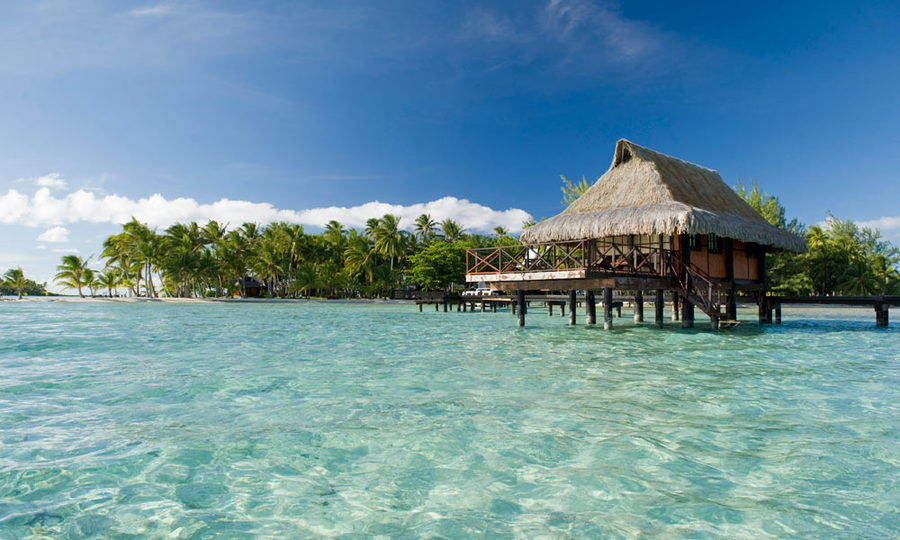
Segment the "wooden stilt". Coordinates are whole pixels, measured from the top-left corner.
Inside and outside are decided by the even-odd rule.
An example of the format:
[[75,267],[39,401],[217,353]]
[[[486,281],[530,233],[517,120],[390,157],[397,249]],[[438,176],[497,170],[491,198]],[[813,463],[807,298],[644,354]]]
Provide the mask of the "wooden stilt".
[[612,328],[612,315],[613,289],[609,287],[603,288],[603,300],[604,322],[604,328],[608,330]]
[[526,307],[524,291],[520,289],[517,293],[517,306],[518,310],[517,315],[517,325],[522,328],[525,324]]
[[758,307],[758,319],[760,325],[767,324],[771,324],[771,311],[768,305],[768,301],[764,293],[759,293],[757,297]]
[[438,312],[439,310],[439,304],[437,303],[434,304],[435,308],[435,311]]
[[565,303],[561,303],[560,306],[560,316],[563,317],[565,316]]
[[595,295],[593,290],[587,290],[585,296],[585,319],[586,325],[594,325],[596,322],[596,302]]
[[634,307],[634,323],[642,323],[644,319],[644,308],[643,291],[639,290],[635,292]]
[[710,324],[711,330],[715,331],[719,331],[719,327],[720,317],[718,313],[712,313],[710,317]]
[[884,304],[876,304],[874,307],[876,315],[876,327],[889,327],[889,306]]
[[485,302],[482,300],[480,303],[480,310],[483,314],[485,311]]
[[774,321],[775,324],[780,325],[782,322],[782,313],[781,304],[775,304],[774,309],[775,320]]
[[548,313],[548,317],[552,317],[553,313],[553,306],[552,302],[548,301],[549,302],[546,302]]
[[663,328],[664,324],[664,292],[661,288],[656,290],[655,303],[654,307],[655,309],[655,323],[658,328]]
[[726,300],[726,319],[733,321],[737,320],[737,309],[734,291],[732,290],[728,292]]
[[615,306],[616,312],[616,318],[621,318],[622,316],[622,307],[621,305],[617,305]]
[[673,291],[672,296],[672,308],[673,312],[672,321],[678,321],[680,317],[679,295],[677,291]]
[[687,299],[682,299],[682,328],[693,328],[694,324],[694,305],[691,301]]
[[496,313],[497,309],[497,303],[495,302],[491,302],[492,312],[495,313]]
[[576,302],[577,302],[575,290],[570,290],[568,302],[569,306],[569,325],[572,326],[576,325]]
[[418,308],[421,313],[423,310],[423,304],[421,303],[419,303]]

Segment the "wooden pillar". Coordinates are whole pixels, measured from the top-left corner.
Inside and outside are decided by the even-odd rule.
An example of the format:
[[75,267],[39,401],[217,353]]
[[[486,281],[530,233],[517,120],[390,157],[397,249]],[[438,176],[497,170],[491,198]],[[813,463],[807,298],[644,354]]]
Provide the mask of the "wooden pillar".
[[548,301],[547,303],[546,301],[548,313],[548,317],[552,317],[553,313],[553,306],[552,302]]
[[418,306],[419,311],[422,312],[423,310],[423,304],[421,303],[419,303]]
[[686,298],[682,300],[682,328],[693,328],[694,324],[694,304],[688,299]]
[[522,327],[525,325],[525,317],[526,311],[524,290],[518,290],[517,293],[517,326]]
[[569,325],[572,326],[576,325],[576,305],[577,299],[575,290],[570,290],[568,302],[569,306]]
[[497,302],[493,301],[491,302],[492,312],[492,313],[496,313],[497,309]]
[[876,327],[889,327],[889,305],[885,304],[876,304],[874,307],[876,315]]
[[737,320],[737,309],[735,297],[735,293],[733,289],[728,291],[726,298],[726,319],[731,320]]
[[657,289],[656,291],[654,309],[655,307],[655,323],[658,328],[663,328],[664,324],[664,293],[663,289]]
[[780,304],[775,304],[774,308],[774,312],[775,318],[774,323],[780,325],[782,322],[782,313],[781,304],[779,303]]
[[612,313],[613,289],[610,287],[605,287],[603,290],[603,299],[604,321],[604,328],[608,330],[612,328]]
[[438,312],[439,310],[439,303],[435,303],[434,305],[435,307],[435,311]]
[[634,306],[634,323],[642,323],[644,318],[644,310],[643,291],[639,290],[635,293]]
[[672,296],[672,313],[673,311],[672,320],[677,322],[680,318],[679,295],[677,291],[673,291]]
[[769,303],[763,291],[762,293],[758,293],[757,299],[758,305],[758,317],[760,325],[765,324],[771,324],[771,309],[768,304]]
[[595,295],[593,290],[587,290],[585,296],[585,321],[587,325],[594,325],[596,322],[596,302]]
[[620,305],[618,305],[615,307],[616,311],[616,316],[617,318],[621,318],[622,317],[621,312],[622,314],[622,306]]
[[716,331],[720,330],[719,329],[719,320],[720,318],[719,313],[714,312],[710,316],[710,324],[711,330]]
[[443,311],[446,313],[448,310],[448,306],[446,300],[443,304]]
[[565,316],[565,302],[564,302],[560,304],[560,316],[563,317]]

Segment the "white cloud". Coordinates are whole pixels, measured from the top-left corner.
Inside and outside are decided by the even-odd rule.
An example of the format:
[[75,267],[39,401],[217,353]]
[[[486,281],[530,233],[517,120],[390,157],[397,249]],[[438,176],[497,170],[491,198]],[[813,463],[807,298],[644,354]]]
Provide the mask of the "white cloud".
[[102,196],[80,188],[61,197],[54,196],[47,187],[40,187],[31,197],[12,188],[0,196],[0,224],[35,226],[54,226],[59,230],[63,224],[82,222],[123,224],[133,217],[154,227],[166,227],[176,222],[215,220],[235,227],[244,222],[265,223],[283,221],[321,227],[331,220],[336,220],[348,227],[363,228],[367,219],[391,213],[402,217],[401,227],[411,228],[416,217],[426,212],[438,222],[451,217],[470,231],[487,232],[499,225],[512,232],[520,231],[523,222],[531,217],[526,211],[516,208],[498,210],[464,199],[445,197],[430,202],[407,205],[397,205],[374,201],[351,207],[329,207],[295,210],[278,208],[270,203],[223,199],[208,204],[200,203],[192,198],[168,199],[159,194],[136,200],[114,194]]
[[37,237],[37,241],[52,243],[64,243],[69,241],[69,229],[59,226],[48,229]]
[[900,243],[900,216],[886,216],[875,220],[863,221],[857,222],[857,225],[880,230],[883,236],[889,240]]
[[136,17],[161,16],[170,14],[172,11],[172,6],[163,2],[162,4],[153,5],[140,8],[136,8],[128,12],[128,15]]
[[55,248],[51,250],[53,253],[70,254],[78,253],[80,251],[76,248]]
[[66,182],[59,173],[50,173],[50,174],[37,178],[33,181],[37,186],[60,189],[66,188]]

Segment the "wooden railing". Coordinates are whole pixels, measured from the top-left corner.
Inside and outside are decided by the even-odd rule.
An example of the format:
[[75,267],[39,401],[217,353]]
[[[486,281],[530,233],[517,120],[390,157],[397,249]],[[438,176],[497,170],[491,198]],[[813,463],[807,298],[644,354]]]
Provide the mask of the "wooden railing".
[[688,296],[690,300],[706,314],[719,313],[720,309],[719,294],[724,284],[716,282],[706,273],[692,264],[686,261],[679,255],[674,252],[669,252],[667,256],[667,263],[671,270],[671,275],[678,283],[682,293]]
[[492,248],[469,249],[466,253],[466,274],[486,274],[547,271],[581,269],[589,267],[591,263],[591,252],[588,240],[579,242],[563,244],[559,243],[538,244],[530,246],[507,246]]
[[620,243],[604,240],[586,240],[572,243],[552,243],[472,249],[467,250],[466,274],[481,274],[519,273],[584,269],[606,274],[643,275],[664,276],[669,273],[667,251],[658,245],[627,243]]

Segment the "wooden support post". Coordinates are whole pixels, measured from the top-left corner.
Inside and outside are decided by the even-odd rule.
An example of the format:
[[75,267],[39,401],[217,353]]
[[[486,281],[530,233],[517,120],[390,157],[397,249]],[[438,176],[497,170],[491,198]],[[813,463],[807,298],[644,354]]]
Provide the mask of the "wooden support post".
[[771,309],[765,293],[762,292],[757,295],[758,309],[758,317],[760,325],[767,324],[771,324]]
[[612,328],[612,312],[613,290],[610,286],[603,289],[603,299],[604,321],[604,328],[608,330]]
[[664,289],[657,289],[656,291],[654,309],[655,307],[655,323],[658,328],[663,328],[664,324]]
[[517,293],[517,326],[522,327],[525,325],[525,320],[526,308],[524,291],[520,289]]
[[874,308],[876,315],[876,327],[889,327],[889,306],[885,304],[875,304]]
[[448,310],[448,304],[445,300],[445,302],[443,302],[443,311],[446,313]]
[[644,319],[644,310],[643,291],[639,290],[635,292],[634,307],[634,323],[642,323]]
[[418,308],[421,313],[423,310],[423,304],[421,303],[419,303]]
[[563,317],[565,316],[565,302],[564,302],[560,304],[560,316]]
[[621,318],[622,316],[622,307],[621,305],[617,305],[616,307],[615,305],[616,312],[616,316],[617,318]]
[[774,309],[775,321],[774,319],[775,324],[780,325],[782,322],[782,313],[781,304],[779,303],[780,304],[775,304]]
[[552,302],[548,301],[546,302],[548,313],[548,317],[552,317],[553,313],[553,306]]
[[595,295],[593,290],[587,290],[585,296],[585,313],[586,311],[585,321],[587,325],[594,325],[596,322],[596,304]]
[[438,312],[439,310],[439,303],[435,303],[434,305],[435,307],[435,311]]
[[497,309],[497,303],[493,301],[491,302],[492,312],[492,313],[496,313]]
[[734,291],[733,289],[728,291],[726,299],[726,319],[731,320],[737,320],[737,308]]
[[483,314],[485,311],[485,303],[483,299],[480,303],[480,310]]
[[569,290],[569,297],[568,301],[569,305],[569,325],[572,326],[576,325],[576,305],[577,301],[576,296],[576,290]]
[[672,308],[673,312],[672,321],[679,321],[680,317],[679,295],[677,291],[673,291],[672,296]]
[[682,300],[682,328],[694,328],[694,315],[695,307],[692,301],[686,298]]

